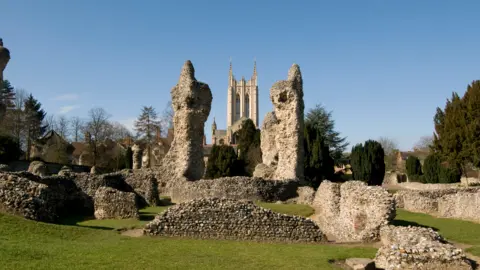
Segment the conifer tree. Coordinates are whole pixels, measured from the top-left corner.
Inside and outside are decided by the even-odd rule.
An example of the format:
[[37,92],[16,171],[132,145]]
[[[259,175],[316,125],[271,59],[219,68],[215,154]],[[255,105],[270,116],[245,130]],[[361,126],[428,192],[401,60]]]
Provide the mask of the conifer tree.
[[312,125],[307,123],[304,129],[304,174],[307,181],[315,188],[317,188],[323,180],[327,179],[332,180],[334,172],[334,161],[330,154],[329,146],[325,144],[324,139],[321,135],[318,129],[314,128]]
[[[156,110],[151,106],[144,106],[142,109],[142,113],[134,123],[137,134],[140,137],[146,142],[146,148],[149,158],[151,155],[152,144],[154,143],[155,136],[155,132],[161,131],[161,121],[158,120],[158,116]],[[150,163],[145,166],[150,167]]]
[[133,167],[133,152],[131,147],[127,147],[127,149],[125,155],[125,168],[128,169],[132,169]]
[[27,140],[26,159],[28,160],[30,156],[30,149],[33,141],[37,139],[44,134],[47,129],[47,126],[42,124],[44,119],[46,115],[45,111],[41,107],[41,103],[37,100],[30,94],[26,100],[24,106],[25,120],[25,124]]
[[406,169],[408,177],[411,179],[417,180],[422,173],[422,170],[420,161],[417,157],[413,156],[409,156],[406,161]]
[[353,174],[354,179],[364,181],[368,183],[368,185],[381,185],[385,174],[384,150],[379,142],[372,140],[367,140],[364,145],[358,144],[352,148],[351,159],[351,163]]
[[205,177],[208,179],[213,179],[221,177],[226,177],[243,175],[243,164],[237,159],[237,155],[233,147],[226,145],[213,145],[210,155],[208,159],[206,172]]
[[7,111],[7,110],[15,108],[14,99],[15,101],[15,93],[14,89],[11,84],[8,80],[4,80],[0,82],[0,123],[3,118],[4,118]]
[[256,165],[261,162],[260,137],[260,130],[256,128],[252,120],[248,119],[243,122],[240,130],[237,132],[238,138],[237,144],[238,144],[237,148],[239,152],[239,160],[244,164],[247,175],[251,175]]

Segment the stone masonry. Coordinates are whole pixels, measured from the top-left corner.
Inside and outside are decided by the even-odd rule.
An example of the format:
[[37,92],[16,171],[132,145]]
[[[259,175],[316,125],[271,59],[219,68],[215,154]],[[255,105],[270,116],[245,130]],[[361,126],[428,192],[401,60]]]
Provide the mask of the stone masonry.
[[342,184],[332,182],[326,180],[321,183],[316,193],[313,204],[316,211],[316,221],[328,237],[340,242],[368,242],[377,241],[379,237],[379,231],[381,227],[389,224],[395,218],[395,203],[393,198],[384,188],[377,186],[367,186],[364,182],[358,181],[349,181]]
[[174,112],[174,138],[170,148],[163,160],[163,163],[160,169],[159,177],[166,177],[171,180],[175,181],[182,180],[198,180],[203,177],[205,166],[203,158],[203,146],[204,126],[210,112],[212,99],[212,94],[208,85],[204,83],[197,81],[194,75],[194,68],[191,62],[187,60],[184,65],[177,85],[171,90],[172,104]]
[[413,227],[397,227],[392,225],[383,227],[380,231],[381,247],[377,252],[375,259],[375,263],[377,268],[389,270],[398,269],[408,269],[412,270],[416,269],[431,270],[451,270],[449,269],[468,270],[473,269],[464,252],[451,244],[447,243],[440,235],[431,228]]
[[441,217],[462,219],[480,223],[480,187],[469,187],[467,188],[452,188],[421,190],[401,190],[395,193],[394,197],[398,206],[399,207],[412,212],[424,213]]
[[3,41],[0,37],[0,82],[3,81],[3,72],[5,69],[10,59],[10,51],[6,48],[3,45]]
[[95,194],[94,201],[95,210],[94,215],[96,219],[118,219],[139,218],[138,206],[136,202],[136,198],[135,193],[119,191],[119,190],[108,187],[101,187],[96,190]]
[[133,156],[132,155],[133,165],[133,169],[137,170],[142,168],[142,151],[141,147],[137,144],[134,144],[132,148]]
[[[264,122],[266,129],[261,131],[267,133],[262,136],[261,147],[265,154],[266,158],[261,164],[257,165],[259,170],[265,172],[271,172],[266,167],[272,167],[276,169],[271,179],[280,180],[290,180],[295,179],[299,180],[303,179],[303,146],[304,112],[303,89],[303,81],[299,66],[294,63],[289,71],[287,80],[275,82],[270,91],[270,97],[274,107],[274,114],[268,114]],[[265,177],[269,175],[262,175],[257,171],[254,176]],[[278,161],[275,162],[276,153],[278,153]]]
[[327,240],[320,229],[314,222],[309,219],[281,214],[263,208],[255,205],[252,201],[240,201],[228,199],[211,198],[195,200],[176,205],[167,210],[145,226],[144,233],[148,235],[177,236],[209,239],[207,238],[220,239],[266,241],[293,242],[321,242]]

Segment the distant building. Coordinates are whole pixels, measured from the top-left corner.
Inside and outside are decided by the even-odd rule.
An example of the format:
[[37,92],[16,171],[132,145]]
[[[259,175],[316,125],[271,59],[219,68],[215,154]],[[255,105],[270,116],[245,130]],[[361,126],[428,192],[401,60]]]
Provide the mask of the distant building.
[[227,130],[218,129],[214,118],[212,126],[212,145],[236,145],[237,143],[236,132],[240,129],[243,122],[250,118],[258,129],[259,120],[258,84],[256,66],[256,62],[254,62],[253,75],[247,82],[244,77],[237,81],[234,76],[232,70],[232,65],[230,62],[229,79],[227,101]]

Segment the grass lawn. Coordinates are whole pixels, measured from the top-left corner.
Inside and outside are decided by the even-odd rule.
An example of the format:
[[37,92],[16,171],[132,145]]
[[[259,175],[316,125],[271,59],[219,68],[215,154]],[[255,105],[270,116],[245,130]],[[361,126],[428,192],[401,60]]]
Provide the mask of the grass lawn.
[[148,237],[134,238],[123,236],[111,229],[88,228],[79,226],[57,225],[31,221],[18,217],[0,214],[0,264],[2,269],[186,269],[336,269],[327,262],[331,259],[344,259],[350,257],[374,257],[377,249],[371,248],[353,248],[331,245],[305,244],[280,244],[230,241],[153,238]]
[[467,221],[443,218],[436,218],[426,214],[416,213],[409,212],[401,209],[397,209],[397,216],[394,222],[394,225],[408,226],[407,225],[431,227],[438,232],[445,238],[451,241],[471,245],[474,246],[465,250],[477,256],[480,256],[480,224]]
[[[80,226],[85,227],[111,229],[117,229],[115,230],[126,229],[141,228],[158,214],[166,210],[170,206],[160,206],[158,207],[148,207],[140,210],[140,220],[134,219],[108,219],[104,220],[88,219],[86,220],[82,218],[78,219],[74,218],[70,218],[62,221],[63,224]],[[285,214],[294,215],[305,217],[311,216],[314,212],[313,208],[307,205],[297,204],[282,204],[258,202],[256,204],[260,206],[271,210],[277,212]]]

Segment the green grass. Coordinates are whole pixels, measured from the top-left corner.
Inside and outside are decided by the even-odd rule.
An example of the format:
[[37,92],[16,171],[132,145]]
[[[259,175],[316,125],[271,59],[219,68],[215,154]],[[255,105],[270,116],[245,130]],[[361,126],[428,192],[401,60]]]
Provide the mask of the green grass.
[[[113,219],[97,220],[92,218],[88,219],[74,217],[63,220],[61,224],[74,225],[85,227],[104,229],[113,229],[118,230],[140,228],[150,221],[153,220],[156,215],[166,210],[170,206],[161,206],[157,207],[149,207],[140,210],[140,219]],[[258,202],[256,204],[260,206],[271,210],[277,212],[285,214],[294,215],[305,217],[311,216],[314,212],[313,208],[307,205],[297,204],[281,204]]]
[[311,207],[307,205],[299,204],[278,204],[274,203],[256,202],[257,205],[271,210],[275,212],[283,213],[284,214],[300,216],[304,217],[308,217],[314,214],[314,209]]
[[0,264],[2,269],[336,269],[327,262],[331,259],[344,259],[350,257],[374,257],[376,249],[372,248],[353,248],[330,245],[306,244],[283,244],[227,241],[157,238],[144,237],[134,238],[123,236],[111,229],[107,230],[73,226],[48,224],[26,220],[22,218],[8,215],[0,214]]
[[436,218],[426,214],[416,213],[409,212],[401,209],[397,209],[397,216],[394,222],[394,225],[400,225],[405,226],[407,225],[431,227],[435,230],[439,232],[442,236],[448,240],[465,244],[474,246],[466,250],[477,256],[480,256],[480,224],[467,221],[443,218]]

